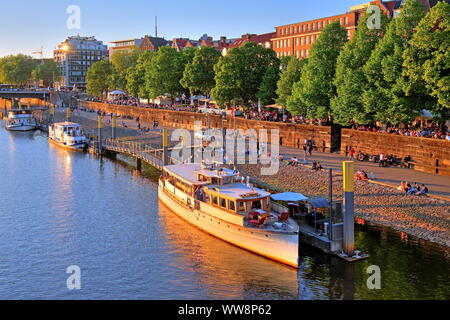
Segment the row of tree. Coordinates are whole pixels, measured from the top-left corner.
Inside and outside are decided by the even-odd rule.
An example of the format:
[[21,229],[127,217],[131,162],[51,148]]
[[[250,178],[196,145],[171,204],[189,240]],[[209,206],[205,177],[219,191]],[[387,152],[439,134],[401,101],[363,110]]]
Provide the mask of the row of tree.
[[353,123],[366,124],[376,121],[395,124],[409,122],[426,108],[442,119],[449,118],[450,103],[449,46],[450,37],[449,24],[450,5],[442,0],[427,15],[418,0],[407,0],[399,16],[391,21],[382,14],[380,29],[369,28],[367,23],[368,15],[362,19],[352,39],[348,42],[347,31],[337,22],[327,25],[311,48],[310,57],[300,61],[293,57],[278,59],[274,51],[252,43],[230,50],[226,56],[222,56],[213,48],[188,49],[180,53],[169,47],[161,47],[158,52],[136,51],[114,54],[110,62],[105,60],[94,64],[89,70],[87,76],[88,94],[99,95],[113,89],[122,89],[142,98],[154,98],[161,95],[167,95],[173,98],[183,95],[211,95],[221,106],[244,105],[260,102],[266,105],[276,102],[294,114],[312,118],[333,118],[335,123],[346,125]]
[[367,23],[368,15],[359,23],[357,31],[351,40],[347,42],[346,31],[337,23],[328,25],[322,32],[316,43],[312,46],[310,58],[306,62],[290,61],[286,70],[282,73],[277,92],[279,97],[277,101],[294,114],[300,114],[310,118],[325,118],[332,115],[335,123],[346,125],[353,123],[368,124],[377,121],[394,124],[407,123],[422,113],[424,109],[431,111],[440,121],[450,119],[450,5],[444,1],[440,2],[426,14],[422,5],[415,0],[407,0],[399,16],[392,20],[382,15],[380,29],[369,28]]
[[36,60],[29,56],[21,54],[16,55],[11,55],[0,58],[0,83],[24,86],[31,80],[38,82],[41,81],[47,86],[54,82],[60,76],[60,70],[57,64],[52,60],[47,59],[42,61]]

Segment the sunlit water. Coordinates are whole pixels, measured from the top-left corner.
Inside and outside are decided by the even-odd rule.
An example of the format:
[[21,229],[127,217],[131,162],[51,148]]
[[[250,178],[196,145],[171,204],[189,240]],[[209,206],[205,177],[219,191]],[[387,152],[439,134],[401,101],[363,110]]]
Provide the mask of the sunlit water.
[[[450,295],[450,253],[436,246],[403,239],[398,234],[371,228],[357,231],[357,246],[370,254],[370,260],[348,265],[337,258],[331,258],[310,248],[302,248],[301,266],[299,271],[236,248],[210,236],[185,223],[158,202],[154,171],[146,168],[146,175],[140,175],[132,168],[130,159],[99,159],[88,154],[70,152],[48,144],[46,136],[41,133],[10,133],[0,127],[0,299],[420,299],[448,299]],[[382,290],[369,290],[366,285],[368,275],[366,271],[371,264],[380,266],[382,273]],[[76,265],[81,268],[81,290],[67,290],[67,266]]]

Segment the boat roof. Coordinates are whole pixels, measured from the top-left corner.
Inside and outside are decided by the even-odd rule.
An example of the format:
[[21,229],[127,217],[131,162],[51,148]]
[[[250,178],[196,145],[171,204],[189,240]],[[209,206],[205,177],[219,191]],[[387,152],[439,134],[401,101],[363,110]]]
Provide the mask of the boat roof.
[[269,197],[270,193],[258,188],[252,188],[242,183],[235,183],[233,184],[228,184],[219,186],[217,185],[212,185],[207,187],[207,191],[213,191],[226,198],[232,198],[238,200],[251,200]]
[[54,123],[55,126],[66,127],[75,127],[73,126],[79,127],[80,125],[81,124],[70,122],[63,122],[59,123]]
[[222,168],[222,171],[215,170],[203,169],[200,164],[180,164],[174,165],[164,167],[165,170],[175,175],[186,182],[190,184],[201,185],[208,185],[211,183],[198,181],[198,175],[201,174],[207,177],[214,177],[219,178],[237,176],[237,175],[233,170]]

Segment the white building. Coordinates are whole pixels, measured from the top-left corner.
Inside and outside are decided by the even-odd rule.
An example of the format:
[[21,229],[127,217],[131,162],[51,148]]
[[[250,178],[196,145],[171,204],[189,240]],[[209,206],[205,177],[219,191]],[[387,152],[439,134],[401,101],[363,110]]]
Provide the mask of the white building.
[[61,85],[69,87],[85,88],[86,84],[86,73],[90,66],[96,62],[108,57],[108,47],[101,41],[96,40],[95,37],[87,37],[73,36],[60,43],[54,51],[54,60],[60,64],[61,69],[62,81]]

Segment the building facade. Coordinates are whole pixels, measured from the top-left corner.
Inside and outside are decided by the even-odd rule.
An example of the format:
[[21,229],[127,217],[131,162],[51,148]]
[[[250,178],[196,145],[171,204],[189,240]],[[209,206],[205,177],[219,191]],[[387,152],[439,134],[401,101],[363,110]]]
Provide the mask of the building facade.
[[109,54],[110,60],[114,53],[119,52],[129,52],[134,49],[156,51],[160,48],[158,47],[167,46],[171,43],[163,38],[157,37],[145,36],[139,39],[134,39],[122,40],[110,42],[113,46],[109,50]]
[[230,45],[225,48],[222,49],[222,54],[225,55],[232,49],[244,45],[245,43],[252,42],[257,44],[265,48],[269,49],[273,49],[273,44],[272,40],[276,35],[276,33],[268,33],[259,35],[253,34],[248,34],[242,35],[242,37],[233,41]]
[[394,16],[394,8],[399,5],[398,0],[390,1],[377,0],[350,8],[349,12],[333,16],[302,22],[276,27],[276,34],[272,41],[274,49],[278,57],[289,56],[294,56],[300,59],[309,58],[311,47],[317,40],[321,32],[327,25],[337,21],[347,30],[348,37],[351,38],[357,30],[357,26],[366,9],[371,5],[375,5],[379,6],[382,12],[390,17]]
[[60,43],[54,51],[54,58],[55,62],[59,63],[61,70],[61,78],[60,86],[74,87],[81,88],[85,88],[86,84],[86,74],[91,65],[105,58],[108,58],[108,50],[107,45],[104,45],[102,41],[95,40],[95,37],[87,37],[73,36]]

